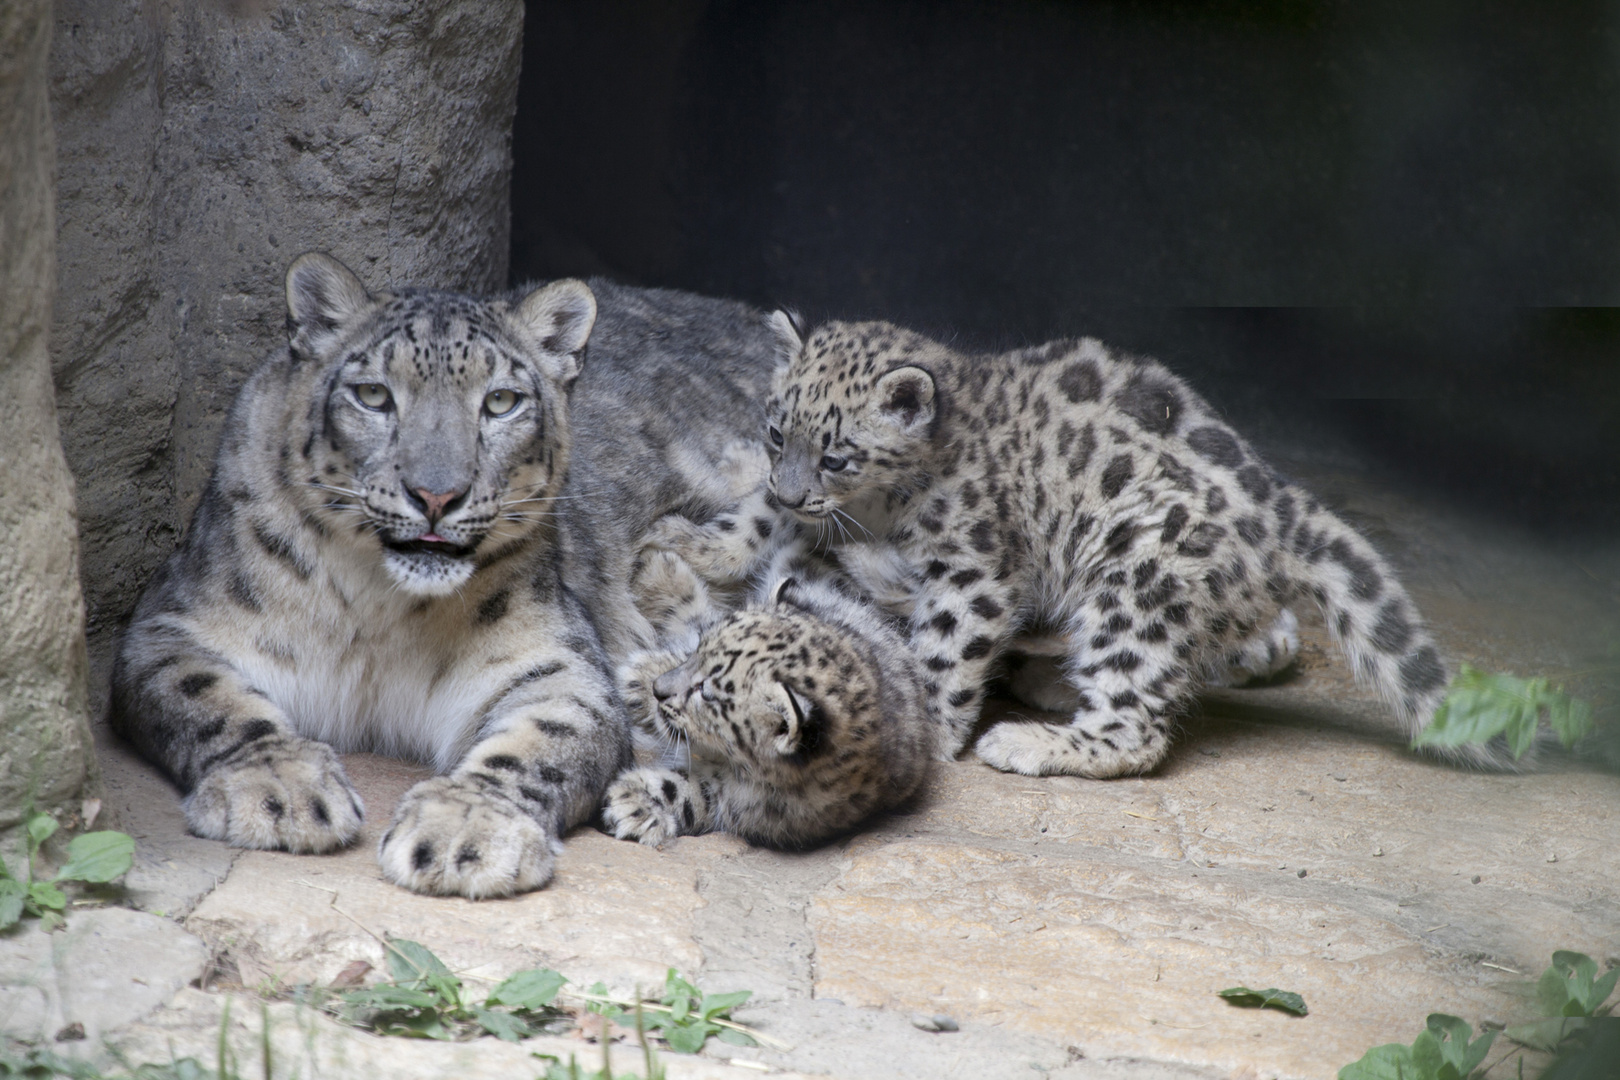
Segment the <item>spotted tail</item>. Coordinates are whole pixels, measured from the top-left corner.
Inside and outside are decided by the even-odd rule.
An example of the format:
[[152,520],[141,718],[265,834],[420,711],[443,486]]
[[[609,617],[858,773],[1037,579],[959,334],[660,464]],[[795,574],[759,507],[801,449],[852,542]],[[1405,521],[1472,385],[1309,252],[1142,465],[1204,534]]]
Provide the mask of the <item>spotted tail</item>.
[[[1287,538],[1286,550],[1291,576],[1301,591],[1313,597],[1322,609],[1330,634],[1343,650],[1358,681],[1372,685],[1395,712],[1403,738],[1411,740],[1428,724],[1446,695],[1451,673],[1413,602],[1387,563],[1363,537],[1337,516],[1302,494],[1298,501],[1310,508]],[[1488,745],[1429,749],[1437,756],[1461,765],[1492,770],[1511,770],[1519,767],[1499,738]]]

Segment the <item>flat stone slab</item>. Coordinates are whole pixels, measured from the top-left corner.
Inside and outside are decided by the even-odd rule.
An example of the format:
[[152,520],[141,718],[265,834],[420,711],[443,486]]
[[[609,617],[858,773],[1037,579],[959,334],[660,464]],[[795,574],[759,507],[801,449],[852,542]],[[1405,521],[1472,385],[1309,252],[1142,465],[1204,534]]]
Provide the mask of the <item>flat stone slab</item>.
[[124,908],[70,909],[66,926],[53,934],[42,931],[31,918],[0,937],[0,1035],[28,1041],[48,1041],[78,1025],[71,1041],[96,1046],[103,1034],[142,1018],[167,1003],[177,992],[202,975],[210,953],[202,941],[168,919]]

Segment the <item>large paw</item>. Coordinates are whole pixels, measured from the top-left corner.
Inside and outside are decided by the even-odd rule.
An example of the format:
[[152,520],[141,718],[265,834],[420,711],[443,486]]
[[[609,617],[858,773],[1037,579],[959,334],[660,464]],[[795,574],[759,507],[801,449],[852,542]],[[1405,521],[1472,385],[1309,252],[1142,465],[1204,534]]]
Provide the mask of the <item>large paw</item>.
[[417,784],[401,799],[392,824],[379,844],[379,861],[386,876],[395,883],[421,893],[464,896],[475,899],[510,895],[540,888],[550,881],[560,844],[537,821],[499,791],[471,778],[437,777]]
[[656,847],[680,835],[679,786],[684,786],[684,779],[663,769],[635,768],[623,773],[608,787],[602,816],[606,827],[616,838],[634,840]]
[[323,853],[349,845],[359,835],[363,814],[362,802],[350,784],[333,750],[324,743],[289,736],[263,739],[207,773],[183,801],[188,828],[198,836],[222,840],[239,847],[286,850],[297,853]]

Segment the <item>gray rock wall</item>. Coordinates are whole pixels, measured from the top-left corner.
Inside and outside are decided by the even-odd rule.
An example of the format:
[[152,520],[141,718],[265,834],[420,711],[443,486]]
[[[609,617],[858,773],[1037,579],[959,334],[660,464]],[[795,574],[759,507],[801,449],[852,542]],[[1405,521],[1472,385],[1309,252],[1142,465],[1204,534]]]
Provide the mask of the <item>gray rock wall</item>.
[[0,833],[17,823],[30,801],[42,809],[75,809],[74,802],[94,790],[95,770],[86,710],[84,616],[79,584],[73,480],[64,461],[57,428],[47,344],[54,282],[53,145],[47,94],[46,62],[51,26],[49,0],[9,0],[0,7],[0,456],[5,480],[0,486]]
[[59,287],[52,347],[63,442],[80,490],[84,578],[93,656],[100,658],[152,569],[175,547],[207,476],[225,411],[245,375],[284,338],[283,273],[290,260],[308,248],[330,250],[376,287],[392,282],[483,290],[504,286],[507,268],[510,136],[521,50],[522,0],[370,0],[364,3],[224,3],[219,0],[58,0],[50,67],[59,159]]

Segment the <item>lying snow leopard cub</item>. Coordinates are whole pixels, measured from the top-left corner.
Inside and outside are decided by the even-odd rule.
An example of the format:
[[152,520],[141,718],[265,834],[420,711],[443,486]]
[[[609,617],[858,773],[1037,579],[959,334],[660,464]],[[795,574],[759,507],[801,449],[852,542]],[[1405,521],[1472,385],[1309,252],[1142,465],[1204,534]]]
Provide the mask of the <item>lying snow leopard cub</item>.
[[[905,593],[911,644],[926,666],[929,703],[947,727],[946,752],[960,751],[973,732],[990,666],[1023,628],[1054,628],[1060,637],[1073,717],[1067,724],[1001,721],[979,738],[976,754],[994,767],[1033,775],[1059,773],[1104,777],[1148,771],[1168,752],[1171,716],[1200,685],[1285,664],[1297,642],[1291,613],[1277,609],[1301,593],[1317,600],[1359,677],[1375,685],[1413,734],[1429,719],[1445,692],[1447,671],[1412,602],[1370,544],[1308,494],[1278,477],[1182,383],[1156,364],[1122,357],[1093,340],[1062,341],[996,356],[968,356],[888,323],[828,323],[804,338],[790,317],[780,311],[773,317],[785,354],[767,409],[767,432],[774,458],[768,485],[780,504],[806,523],[843,522],[848,553],[886,548],[892,560],[843,558],[844,567],[871,595]],[[871,567],[886,567],[885,580],[869,580]]]
[[633,590],[660,628],[669,651],[637,653],[620,669],[629,711],[664,740],[688,750],[686,768],[642,766],[625,771],[608,789],[603,819],[615,836],[655,845],[679,835],[725,830],[761,845],[791,849],[806,848],[854,827],[875,812],[900,804],[921,787],[936,751],[937,726],[925,714],[921,671],[905,642],[876,610],[814,573],[796,549],[783,549],[744,610],[727,615],[708,599],[707,587],[681,555],[667,549],[645,549]]

